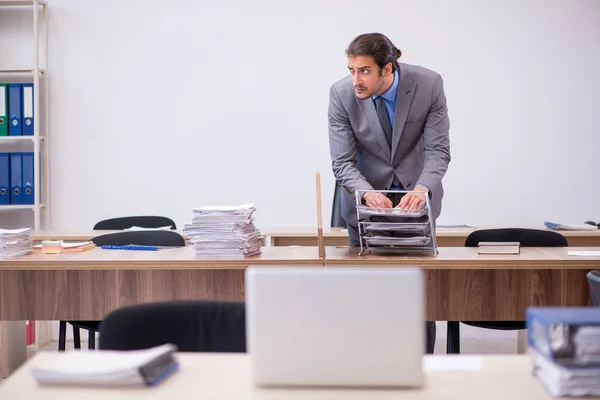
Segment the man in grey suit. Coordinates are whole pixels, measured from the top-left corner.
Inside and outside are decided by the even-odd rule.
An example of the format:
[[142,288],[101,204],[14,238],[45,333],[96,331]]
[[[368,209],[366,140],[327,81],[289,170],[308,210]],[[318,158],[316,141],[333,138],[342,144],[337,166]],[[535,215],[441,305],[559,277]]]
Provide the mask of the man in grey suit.
[[[330,151],[333,173],[344,189],[341,193],[342,215],[348,226],[350,246],[359,246],[355,194],[356,190],[366,190],[361,199],[368,207],[388,208],[419,209],[425,204],[425,195],[429,196],[432,215],[435,220],[440,215],[443,192],[442,179],[446,172],[450,161],[449,122],[442,78],[438,73],[422,67],[397,62],[402,54],[385,35],[377,33],[359,35],[352,41],[347,50],[349,75],[331,86],[328,114]],[[436,332],[434,322],[427,322],[427,353],[433,353]],[[389,196],[369,190],[404,190],[409,192],[403,195]]]

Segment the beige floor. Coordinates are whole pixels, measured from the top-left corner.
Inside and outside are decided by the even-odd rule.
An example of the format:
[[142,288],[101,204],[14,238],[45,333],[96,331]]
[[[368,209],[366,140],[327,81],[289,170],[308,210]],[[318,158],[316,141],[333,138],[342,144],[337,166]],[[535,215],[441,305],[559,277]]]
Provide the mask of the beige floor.
[[[461,324],[461,353],[466,354],[517,354],[517,337],[516,332],[496,331],[476,328]],[[435,354],[442,354],[446,353],[446,322],[438,322],[437,331],[437,337],[435,349]],[[58,347],[58,343],[54,341],[43,346],[40,350],[45,351],[57,351]],[[34,354],[36,350],[35,346],[29,346],[29,355]],[[67,340],[67,349],[73,349],[73,343]],[[82,340],[82,348],[87,351],[87,342]]]
[[[461,354],[517,354],[517,343],[516,339],[506,338],[466,338],[461,340]],[[446,353],[446,343],[445,338],[438,337],[436,341],[435,354],[442,354]],[[51,342],[39,349],[42,351],[57,351],[58,346],[57,342]],[[35,354],[36,350],[35,346],[28,346],[28,356]],[[72,350],[73,346],[72,342],[67,342],[67,350]],[[87,343],[82,343],[83,350],[87,350]]]

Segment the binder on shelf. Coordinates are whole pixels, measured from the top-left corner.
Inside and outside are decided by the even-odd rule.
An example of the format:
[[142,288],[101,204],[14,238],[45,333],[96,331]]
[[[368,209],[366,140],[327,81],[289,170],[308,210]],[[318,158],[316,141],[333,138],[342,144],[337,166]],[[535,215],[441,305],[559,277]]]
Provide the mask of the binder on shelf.
[[0,136],[8,136],[8,102],[7,85],[3,83],[0,83]]
[[11,204],[23,204],[22,187],[22,153],[10,153],[10,171],[11,193]]
[[8,99],[9,121],[9,125],[8,132],[10,136],[22,136],[22,107],[21,84],[8,84]]
[[23,152],[22,155],[22,185],[21,183],[23,204],[29,204],[33,205],[35,203],[34,182],[34,152]]
[[26,136],[34,136],[34,104],[33,83],[28,83],[26,84],[22,84],[22,135]]
[[31,320],[27,320],[26,323],[26,345],[30,345],[35,344],[36,335],[35,326],[36,328],[35,321]]
[[0,153],[0,205],[10,205],[10,195],[11,191],[10,184],[10,164],[9,160],[10,158],[9,153]]

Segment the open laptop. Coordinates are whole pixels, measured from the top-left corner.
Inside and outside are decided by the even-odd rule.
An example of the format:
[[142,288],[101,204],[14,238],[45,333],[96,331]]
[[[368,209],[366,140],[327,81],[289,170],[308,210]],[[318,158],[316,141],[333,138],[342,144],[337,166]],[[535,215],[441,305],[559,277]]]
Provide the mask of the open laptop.
[[423,272],[416,268],[372,267],[250,267],[246,272],[246,320],[247,350],[249,354],[251,379],[256,384],[262,386],[352,386],[385,387],[421,387],[424,383],[422,357],[425,352],[425,293]]

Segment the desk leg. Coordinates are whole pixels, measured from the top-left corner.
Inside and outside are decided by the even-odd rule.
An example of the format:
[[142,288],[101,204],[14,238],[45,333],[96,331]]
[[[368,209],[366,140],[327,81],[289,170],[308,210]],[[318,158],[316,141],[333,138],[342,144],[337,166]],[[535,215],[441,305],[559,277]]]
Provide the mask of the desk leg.
[[460,354],[460,321],[447,321],[447,354]]
[[527,345],[528,347],[527,340],[527,330],[525,329],[523,330],[518,330],[517,333],[517,353],[520,354],[525,354],[527,351]]
[[15,370],[26,361],[27,357],[26,334],[26,325],[25,321],[0,321],[1,351],[1,357],[0,361],[1,365],[1,374],[2,378],[6,378]]

